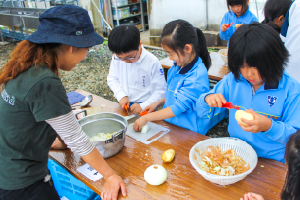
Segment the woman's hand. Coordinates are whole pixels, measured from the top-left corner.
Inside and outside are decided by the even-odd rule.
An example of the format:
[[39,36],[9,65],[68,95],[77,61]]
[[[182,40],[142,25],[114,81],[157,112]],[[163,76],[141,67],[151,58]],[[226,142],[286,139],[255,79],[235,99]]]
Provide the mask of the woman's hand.
[[127,104],[129,107],[129,100],[127,96],[123,97],[120,101],[119,104],[122,109],[124,109],[125,105]]
[[221,29],[224,33],[229,27],[227,26],[230,24],[222,24]]
[[272,120],[268,118],[265,116],[259,114],[255,112],[251,109],[249,110],[244,110],[249,113],[250,113],[254,116],[254,120],[247,120],[243,118],[240,120],[249,126],[242,125],[244,124],[238,122],[238,123],[244,131],[255,133],[261,132],[265,132],[269,130],[272,124]]
[[141,117],[135,121],[134,125],[133,123],[133,128],[135,131],[140,132],[142,127],[149,121],[146,119],[146,116],[143,116]]
[[260,195],[253,193],[246,193],[248,194],[244,194],[244,199],[242,198],[239,200],[264,200],[264,198]]
[[51,146],[51,150],[52,149],[60,150],[67,149],[67,145],[61,140],[58,138],[57,137]]
[[210,94],[205,97],[205,102],[211,107],[222,107],[222,103],[226,103],[227,102],[222,94],[218,93],[220,94]]
[[121,189],[122,195],[125,196],[127,195],[127,190],[124,182],[122,178],[116,174],[112,175],[113,176],[108,177],[104,185],[103,190],[101,193],[101,199],[104,200],[117,200],[118,194],[120,189]]
[[141,104],[135,103],[130,107],[130,111],[134,113],[133,114],[137,115],[138,114],[142,111],[142,109],[140,105]]

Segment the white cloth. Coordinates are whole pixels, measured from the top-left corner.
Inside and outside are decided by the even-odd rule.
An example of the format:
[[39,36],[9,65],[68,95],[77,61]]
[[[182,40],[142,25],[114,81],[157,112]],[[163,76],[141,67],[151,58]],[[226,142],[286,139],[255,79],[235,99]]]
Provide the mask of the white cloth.
[[151,104],[165,98],[166,90],[166,83],[162,67],[158,59],[154,55],[149,52],[142,46],[142,52],[140,58],[134,63],[126,63],[122,61],[116,60],[112,57],[109,74],[107,78],[107,82],[110,88],[114,93],[115,98],[119,101],[124,97],[127,96],[130,102],[139,102],[142,109]]
[[289,25],[287,33],[285,40],[285,45],[288,50],[290,54],[288,65],[287,64],[286,70],[289,74],[299,82],[300,82],[300,55],[299,57],[300,51],[300,0],[295,0],[291,7],[290,6],[289,15]]

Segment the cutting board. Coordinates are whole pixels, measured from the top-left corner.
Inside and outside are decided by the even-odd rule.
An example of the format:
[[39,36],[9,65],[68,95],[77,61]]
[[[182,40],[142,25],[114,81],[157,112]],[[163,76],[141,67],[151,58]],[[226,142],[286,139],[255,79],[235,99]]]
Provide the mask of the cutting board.
[[[152,122],[147,122],[147,124],[152,128],[145,134],[140,133],[142,132],[136,132],[133,128],[133,123],[128,124],[126,135],[132,138],[145,144],[149,144],[152,142],[157,140],[165,135],[169,132],[170,132],[170,129],[168,129],[160,125],[156,124]],[[149,141],[148,140],[160,132],[162,132],[161,135]]]

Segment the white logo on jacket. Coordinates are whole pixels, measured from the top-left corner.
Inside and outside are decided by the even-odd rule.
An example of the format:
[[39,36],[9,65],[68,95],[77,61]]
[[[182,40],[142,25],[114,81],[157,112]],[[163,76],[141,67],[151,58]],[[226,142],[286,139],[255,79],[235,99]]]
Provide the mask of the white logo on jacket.
[[10,105],[14,105],[15,99],[15,97],[14,96],[10,97],[7,93],[5,89],[4,89],[1,94],[2,97],[4,101],[9,103]]
[[279,97],[272,96],[268,96],[268,102],[270,107],[272,107],[275,103],[278,98]]

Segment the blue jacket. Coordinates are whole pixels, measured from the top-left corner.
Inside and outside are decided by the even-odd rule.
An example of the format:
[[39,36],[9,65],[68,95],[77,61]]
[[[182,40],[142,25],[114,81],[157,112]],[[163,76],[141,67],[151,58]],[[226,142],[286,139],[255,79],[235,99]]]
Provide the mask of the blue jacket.
[[229,123],[228,130],[231,137],[235,137],[243,140],[249,143],[254,149],[259,157],[262,157],[272,159],[283,162],[284,160],[285,146],[289,136],[297,131],[300,126],[300,84],[285,72],[282,77],[277,86],[270,86],[263,84],[252,96],[252,85],[244,78],[240,75],[240,81],[236,80],[231,72],[223,78],[209,93],[203,94],[200,97],[197,101],[197,111],[200,117],[207,118],[216,114],[226,108],[210,108],[204,100],[207,95],[213,93],[221,93],[225,97],[226,101],[231,102],[235,105],[240,106],[242,110],[251,109],[258,113],[266,116],[272,120],[272,124],[269,130],[265,132],[256,133],[246,132],[240,127],[235,119],[235,109],[229,109]]
[[[220,30],[219,35],[222,40],[228,40],[229,40],[236,30],[236,27],[229,27],[224,33],[221,29],[221,26],[224,24],[228,24],[232,23],[237,24],[250,24],[253,22],[258,22],[258,20],[256,16],[248,9],[245,13],[245,14],[237,18],[236,14],[232,11],[230,11],[226,12],[223,18],[220,26]],[[228,47],[229,42],[230,41],[228,41],[227,45]]]
[[196,106],[196,102],[201,94],[209,92],[209,83],[208,74],[207,70],[200,57],[196,56],[196,58],[190,63],[181,69],[175,62],[168,72],[167,81],[167,89],[165,101],[164,108],[170,107],[175,115],[175,117],[167,119],[164,120],[168,122],[199,133],[204,134],[212,127],[211,123],[209,119],[200,119],[197,114],[195,110]]

